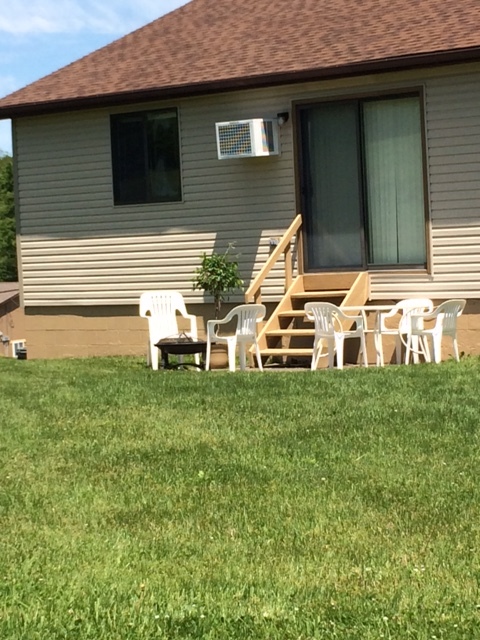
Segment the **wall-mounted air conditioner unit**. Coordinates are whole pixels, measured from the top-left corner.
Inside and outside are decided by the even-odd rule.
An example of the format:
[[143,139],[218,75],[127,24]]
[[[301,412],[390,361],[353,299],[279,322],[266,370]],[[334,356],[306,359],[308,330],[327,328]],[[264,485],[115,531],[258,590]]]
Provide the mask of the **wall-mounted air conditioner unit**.
[[11,352],[11,356],[20,359],[26,359],[26,342],[23,338],[22,340],[10,340]]
[[216,132],[218,159],[243,158],[278,155],[279,151],[278,123],[274,120],[256,118],[258,119],[253,119],[216,123]]

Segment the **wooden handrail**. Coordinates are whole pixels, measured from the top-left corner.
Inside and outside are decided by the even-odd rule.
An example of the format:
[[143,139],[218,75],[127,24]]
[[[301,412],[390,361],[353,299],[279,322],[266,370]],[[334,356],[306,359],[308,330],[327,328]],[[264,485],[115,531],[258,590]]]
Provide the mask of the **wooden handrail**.
[[[245,293],[245,303],[255,302],[257,303],[261,302],[261,287],[264,281],[282,254],[284,255],[285,261],[285,290],[288,289],[292,281],[292,266],[291,241],[301,228],[302,222],[302,217],[299,213],[295,218],[270,256]],[[298,249],[301,247],[301,243],[297,241],[297,259],[298,265],[300,265],[301,253]]]

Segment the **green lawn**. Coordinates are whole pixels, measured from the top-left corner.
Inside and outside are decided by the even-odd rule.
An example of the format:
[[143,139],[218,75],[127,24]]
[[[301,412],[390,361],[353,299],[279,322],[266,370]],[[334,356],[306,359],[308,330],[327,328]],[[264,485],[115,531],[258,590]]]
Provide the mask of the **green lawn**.
[[55,361],[0,361],[0,640],[148,640],[152,639],[277,640],[479,639],[480,635],[480,361],[473,358],[433,365],[345,371],[240,373],[180,371],[152,372],[138,358]]

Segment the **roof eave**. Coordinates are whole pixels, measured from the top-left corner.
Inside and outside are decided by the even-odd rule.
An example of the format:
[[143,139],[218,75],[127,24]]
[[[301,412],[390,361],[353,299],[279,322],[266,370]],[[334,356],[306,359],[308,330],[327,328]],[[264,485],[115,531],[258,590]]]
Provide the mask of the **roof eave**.
[[36,115],[41,115],[109,106],[183,98],[242,89],[250,89],[328,79],[333,79],[385,72],[469,62],[480,60],[480,46],[469,48],[389,58],[326,68],[319,68],[217,80],[215,81],[121,92],[84,97],[34,102],[0,107],[0,119],[15,118]]

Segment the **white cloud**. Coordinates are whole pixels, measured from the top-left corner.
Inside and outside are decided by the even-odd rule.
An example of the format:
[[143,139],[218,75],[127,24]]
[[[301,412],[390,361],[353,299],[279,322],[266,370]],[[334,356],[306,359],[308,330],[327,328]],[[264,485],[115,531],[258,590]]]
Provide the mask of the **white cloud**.
[[14,0],[2,7],[0,18],[0,32],[14,35],[48,33],[74,33],[84,31],[122,35],[186,3],[187,0],[138,0],[134,3],[129,0]]
[[[0,98],[41,77],[91,51],[185,4],[189,0],[8,0],[3,0],[0,15]],[[0,121],[0,151],[12,153],[11,130],[10,121]]]
[[31,33],[56,33],[77,32],[84,29],[111,32],[115,30],[116,15],[112,10],[87,2],[82,5],[74,0],[37,0],[33,2],[29,0],[17,0],[4,7],[0,15],[0,30],[15,35]]

